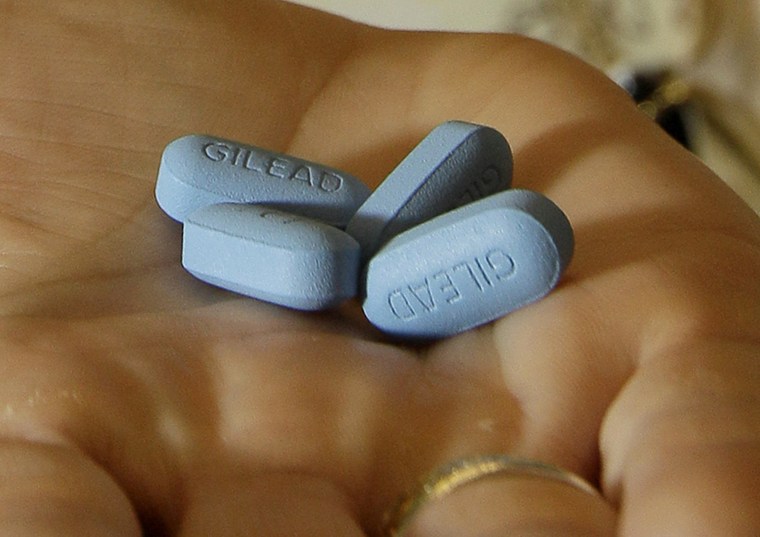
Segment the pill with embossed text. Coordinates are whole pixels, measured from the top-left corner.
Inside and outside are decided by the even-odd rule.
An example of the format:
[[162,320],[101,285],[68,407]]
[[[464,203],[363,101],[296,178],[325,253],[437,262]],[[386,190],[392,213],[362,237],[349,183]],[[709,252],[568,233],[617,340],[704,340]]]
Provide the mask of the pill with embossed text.
[[371,192],[360,180],[344,172],[290,156],[220,138],[201,135],[188,135],[175,140],[166,146],[161,158],[155,192],[158,204],[170,217],[182,222],[194,211],[204,206],[227,202],[264,204],[325,222],[343,228]]
[[574,245],[572,228],[565,214],[549,199],[537,193],[524,190],[512,190],[493,195],[455,209],[400,234],[388,242],[367,264],[363,309],[370,322],[383,331],[398,337],[427,339],[449,336],[494,320],[543,297],[555,287],[572,256]]
[[227,203],[203,207],[189,215],[184,222],[182,263],[186,270],[199,279],[222,288],[279,305],[301,310],[317,310],[332,307],[349,298],[356,297],[360,258],[358,243],[343,231],[325,223],[264,206]]
[[512,152],[502,133],[490,127],[459,121],[450,121],[441,124],[432,130],[398,165],[359,208],[345,229],[361,244],[363,260],[367,260],[387,241],[399,233],[454,208],[509,188],[512,175]]

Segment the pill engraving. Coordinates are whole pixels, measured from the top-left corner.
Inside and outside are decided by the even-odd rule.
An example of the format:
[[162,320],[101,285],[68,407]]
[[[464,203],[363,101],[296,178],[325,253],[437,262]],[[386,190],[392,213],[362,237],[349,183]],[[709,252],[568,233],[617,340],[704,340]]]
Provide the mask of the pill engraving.
[[511,180],[503,181],[502,174],[495,166],[490,166],[484,170],[480,176],[476,175],[471,184],[470,183],[454,205],[456,207],[475,201],[509,187]]
[[556,286],[572,255],[573,247],[572,227],[563,212],[552,202],[540,194],[523,190],[512,190],[490,196],[453,210],[398,235],[379,250],[366,266],[363,308],[368,319],[381,330],[400,337],[428,339],[448,336],[489,322],[543,297]]
[[401,232],[454,208],[509,188],[512,174],[512,156],[510,148],[504,136],[493,128],[460,121],[449,121],[434,128],[386,178],[358,209],[345,228],[361,245],[363,260],[367,260],[387,241]]
[[229,202],[266,205],[338,226],[343,227],[369,195],[369,189],[360,181],[347,173],[315,163],[256,147],[220,138],[200,135],[188,135],[173,141],[164,150],[159,168],[156,186],[156,198],[160,207],[171,217],[182,222],[193,212],[203,206]]
[[388,294],[388,304],[393,315],[400,319],[409,319],[444,308],[462,300],[479,300],[477,294],[496,291],[499,285],[515,273],[515,263],[511,256],[502,250],[497,248],[489,251],[483,255],[470,260],[459,262],[439,272],[425,277],[420,281],[411,283],[393,290]]
[[[344,181],[342,177],[335,172],[328,171],[311,164],[296,161],[282,156],[274,157],[265,152],[217,141],[206,144],[203,149],[203,153],[211,162],[226,163],[234,167],[240,167],[256,174],[263,174],[273,178],[294,181],[300,181],[305,185],[320,189],[326,192],[336,192],[342,188]],[[258,175],[251,178],[255,180],[262,175]]]
[[226,203],[202,207],[187,217],[183,230],[183,266],[196,277],[208,283],[245,295],[295,309],[314,310],[332,307],[356,295],[359,270],[359,246],[354,239],[341,230],[318,221],[264,206]]

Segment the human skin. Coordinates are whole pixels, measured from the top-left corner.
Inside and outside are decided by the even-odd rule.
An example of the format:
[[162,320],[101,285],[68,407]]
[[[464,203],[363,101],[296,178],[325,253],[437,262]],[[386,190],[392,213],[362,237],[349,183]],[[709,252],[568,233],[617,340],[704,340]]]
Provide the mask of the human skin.
[[[485,453],[507,453],[546,461],[580,474],[601,489],[598,498],[552,480],[503,476],[475,483],[424,509],[411,528],[414,535],[747,536],[760,534],[760,229],[757,217],[695,158],[671,141],[602,75],[561,52],[516,36],[392,33],[357,25],[313,11],[265,0],[244,2],[166,1],[5,0],[0,5],[0,429],[0,534],[12,536],[233,536],[375,536],[386,511],[426,473],[454,458]],[[161,213],[152,195],[161,150],[173,138],[196,131],[216,134],[344,169],[375,186],[432,127],[450,118],[488,124],[505,133],[515,153],[515,186],[542,191],[564,209],[576,229],[576,254],[561,284],[550,296],[487,326],[425,346],[398,346],[368,326],[355,301],[327,313],[300,313],[234,295],[196,281],[180,267],[181,226]]]

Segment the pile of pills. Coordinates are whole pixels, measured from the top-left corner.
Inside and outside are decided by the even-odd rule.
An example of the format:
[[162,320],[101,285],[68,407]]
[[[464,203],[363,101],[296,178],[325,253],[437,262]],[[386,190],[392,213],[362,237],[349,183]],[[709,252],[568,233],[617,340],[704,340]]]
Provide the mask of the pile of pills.
[[191,135],[170,142],[162,156],[156,188],[157,203],[170,217],[184,223],[182,265],[194,276],[213,285],[262,300],[301,310],[324,310],[359,295],[367,319],[379,329],[397,337],[424,339],[444,337],[487,323],[543,297],[555,287],[573,255],[573,232],[565,214],[545,196],[526,190],[511,190],[512,154],[505,137],[490,127],[457,121],[444,122],[428,134],[372,193],[360,180],[341,171],[293,157],[215,137]]

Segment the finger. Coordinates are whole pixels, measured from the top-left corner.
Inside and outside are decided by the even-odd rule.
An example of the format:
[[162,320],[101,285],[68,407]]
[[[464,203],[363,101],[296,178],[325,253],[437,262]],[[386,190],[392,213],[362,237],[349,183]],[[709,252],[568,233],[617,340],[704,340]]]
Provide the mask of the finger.
[[[199,440],[207,435],[210,405],[203,387],[203,367],[198,356],[188,348],[177,347],[159,333],[152,333],[140,321],[129,328],[122,323],[123,335],[108,322],[97,326],[36,319],[31,323],[6,320],[0,329],[0,353],[4,374],[0,380],[0,439],[31,439],[46,445],[74,446],[80,451],[54,451],[74,458],[80,452],[109,474],[129,498],[145,528],[162,532],[173,527],[178,516],[177,493],[181,489],[180,462],[196,449],[201,449]],[[37,443],[18,443],[16,450],[22,452],[26,445],[34,455]],[[182,360],[174,361],[172,356],[183,356]]]
[[142,534],[138,519],[126,495],[106,472],[76,449],[51,445],[37,444],[23,441],[3,440],[0,444],[0,525],[3,535],[11,537],[68,536],[138,537]]
[[712,535],[743,536],[757,535],[760,528],[760,379],[760,346],[747,342],[724,341],[688,344],[680,348],[668,348],[642,365],[611,410],[603,428],[602,445],[605,461],[604,484],[611,498],[621,505],[621,536],[628,537]]
[[504,536],[559,537],[610,537],[614,535],[617,521],[615,512],[600,495],[591,494],[566,484],[540,478],[512,476],[492,476],[460,488],[443,498],[426,504],[409,524],[403,537],[453,537],[458,536],[499,537]]
[[338,489],[325,480],[307,475],[295,473],[261,472],[250,473],[242,467],[223,469],[217,464],[212,470],[196,474],[189,482],[184,517],[178,535],[182,537],[204,537],[210,535],[218,537],[229,537],[243,535],[305,537],[364,537],[365,535],[354,518],[352,505],[347,497]]

